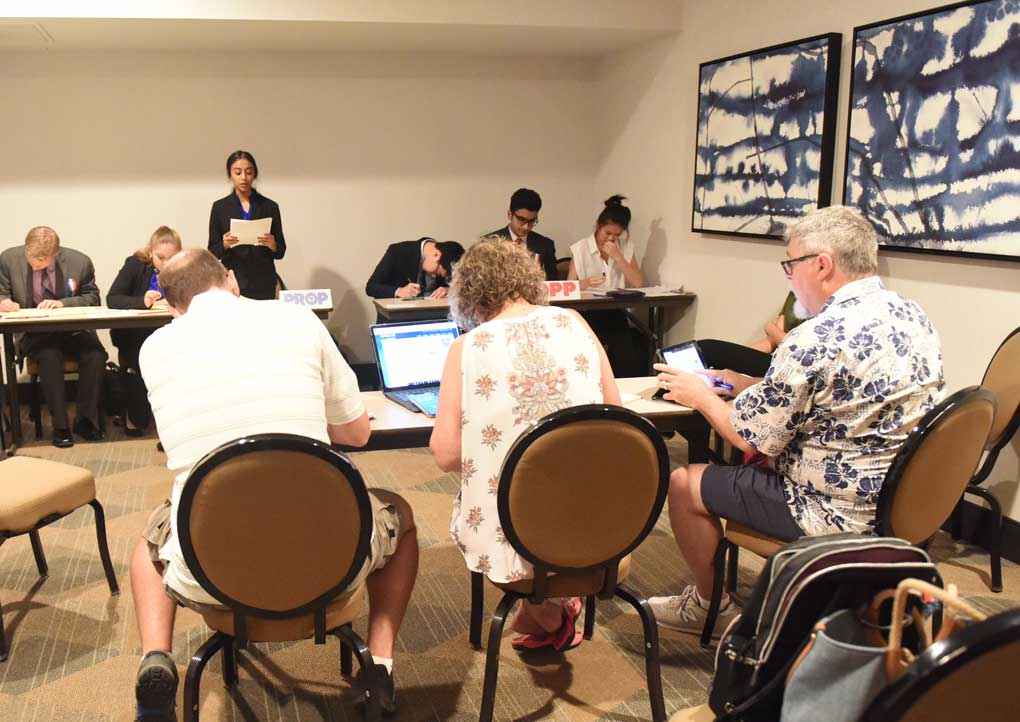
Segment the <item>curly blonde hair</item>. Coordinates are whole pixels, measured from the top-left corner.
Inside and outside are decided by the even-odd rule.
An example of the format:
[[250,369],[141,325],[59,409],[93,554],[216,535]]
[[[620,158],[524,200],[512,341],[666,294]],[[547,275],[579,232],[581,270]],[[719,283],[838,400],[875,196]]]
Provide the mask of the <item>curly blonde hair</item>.
[[449,295],[451,315],[463,329],[470,329],[496,316],[507,303],[521,300],[536,305],[544,305],[548,302],[543,269],[522,246],[498,237],[489,237],[480,240],[467,250],[455,267]]

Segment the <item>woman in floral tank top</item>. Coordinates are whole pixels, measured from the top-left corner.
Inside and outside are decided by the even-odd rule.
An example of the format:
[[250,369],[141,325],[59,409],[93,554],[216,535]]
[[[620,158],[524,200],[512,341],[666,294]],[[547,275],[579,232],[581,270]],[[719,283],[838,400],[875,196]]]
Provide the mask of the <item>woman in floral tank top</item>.
[[[499,525],[496,497],[498,477],[505,456],[516,439],[533,423],[555,411],[571,406],[596,403],[620,404],[620,397],[605,352],[587,325],[576,312],[546,305],[544,274],[523,249],[503,240],[484,240],[471,247],[457,266],[450,292],[451,311],[461,327],[472,329],[452,344],[442,376],[438,413],[430,445],[438,465],[445,471],[461,471],[461,489],[455,501],[450,531],[470,570],[484,573],[494,582],[511,582],[532,577],[532,566],[512,550]],[[580,640],[573,627],[581,606],[578,599],[534,605],[522,603],[512,627],[523,635],[513,641],[516,648],[551,646],[565,650]]]

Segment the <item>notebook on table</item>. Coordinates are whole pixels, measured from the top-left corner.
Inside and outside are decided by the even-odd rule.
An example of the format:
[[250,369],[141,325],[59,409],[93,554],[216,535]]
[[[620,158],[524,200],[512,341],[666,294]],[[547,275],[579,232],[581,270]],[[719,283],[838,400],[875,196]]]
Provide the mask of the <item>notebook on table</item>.
[[384,396],[413,412],[425,414],[433,418],[437,413],[439,385],[446,357],[450,347],[459,334],[456,322],[449,320],[431,320],[411,323],[375,324],[370,327],[373,343],[373,349]]

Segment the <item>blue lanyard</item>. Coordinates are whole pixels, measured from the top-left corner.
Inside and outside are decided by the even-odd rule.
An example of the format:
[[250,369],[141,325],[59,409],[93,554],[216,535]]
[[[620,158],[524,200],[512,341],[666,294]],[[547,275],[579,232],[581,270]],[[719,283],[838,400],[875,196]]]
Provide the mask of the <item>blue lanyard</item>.
[[243,205],[239,196],[235,192],[235,197],[237,198],[240,210],[241,210],[242,220],[251,220],[251,216],[254,204],[253,201],[254,195],[253,193],[249,201],[249,210],[245,212]]

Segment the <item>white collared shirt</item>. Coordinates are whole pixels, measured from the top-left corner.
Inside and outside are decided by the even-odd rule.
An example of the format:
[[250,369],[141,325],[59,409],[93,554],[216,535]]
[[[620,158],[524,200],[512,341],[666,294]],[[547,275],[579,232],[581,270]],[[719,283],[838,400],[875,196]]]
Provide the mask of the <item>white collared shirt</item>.
[[[610,258],[604,261],[599,254],[594,234],[571,245],[571,253],[577,275],[580,280],[594,276],[605,275],[606,282],[601,288],[606,289],[625,288],[626,282],[623,270],[619,267],[614,259]],[[633,248],[629,238],[621,238],[619,243],[622,254],[628,262],[632,262],[634,255]]]
[[[171,525],[175,528],[179,498],[193,466],[208,453],[227,442],[248,435],[262,433],[291,433],[330,443],[326,424],[345,424],[356,420],[365,412],[354,373],[342,357],[324,325],[310,311],[276,301],[250,301],[221,290],[211,290],[192,298],[187,313],[155,332],[143,343],[139,360],[160,437],[167,455],[167,468],[176,473],[171,498]],[[166,564],[164,582],[183,596],[198,602],[217,603],[197,583],[187,567],[175,532],[158,552]]]

